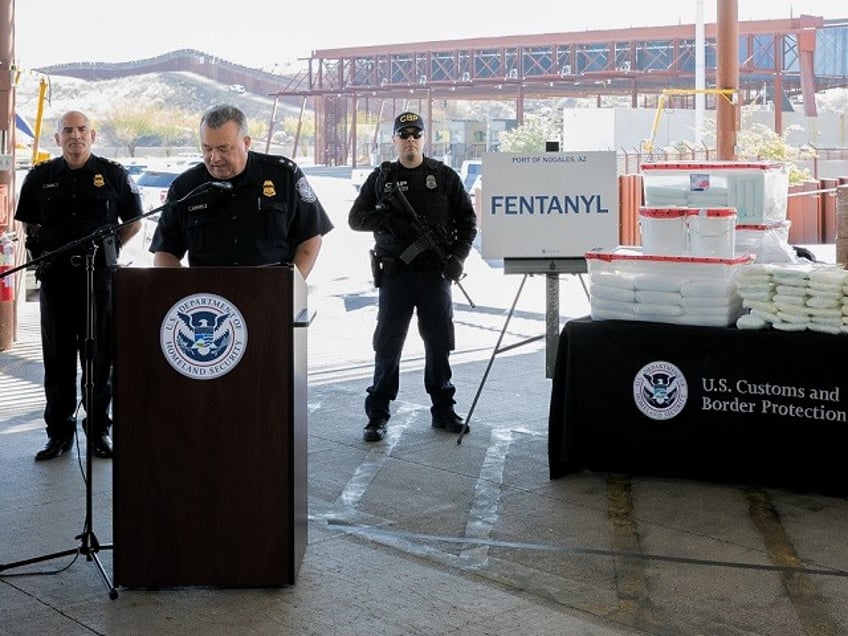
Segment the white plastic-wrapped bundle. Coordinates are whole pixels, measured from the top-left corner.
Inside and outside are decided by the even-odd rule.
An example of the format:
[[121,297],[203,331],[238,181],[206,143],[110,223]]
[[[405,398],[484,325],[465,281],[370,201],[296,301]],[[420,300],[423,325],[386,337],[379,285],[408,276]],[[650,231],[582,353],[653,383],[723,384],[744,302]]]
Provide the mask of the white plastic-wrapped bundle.
[[772,276],[775,286],[775,293],[772,300],[777,309],[778,320],[772,323],[773,327],[789,331],[799,331],[805,329],[809,326],[811,315],[807,306],[807,301],[809,297],[809,278],[812,267],[807,265],[782,265],[773,267]]
[[770,322],[757,315],[752,313],[744,314],[737,319],[737,328],[742,329],[762,329],[770,327]]
[[815,268],[810,272],[808,289],[809,293],[806,303],[811,316],[809,326],[811,330],[828,333],[838,334],[842,333],[843,321],[843,310],[845,295],[843,288],[848,279],[848,271],[836,266]]
[[742,301],[743,308],[747,309],[749,313],[764,321],[770,325],[779,320],[777,306],[771,301],[761,301],[746,299]]
[[754,254],[754,263],[798,263],[798,257],[794,249],[788,242],[788,235],[791,223],[788,219],[779,223],[756,225],[750,225],[736,224],[735,249],[737,254]]
[[775,286],[771,275],[772,266],[764,264],[752,264],[741,267],[736,277],[737,291],[742,300],[742,306],[749,313],[744,313],[736,323],[739,329],[756,329],[768,327],[774,322],[778,320],[777,309],[773,301]]
[[644,163],[641,167],[645,194],[645,206],[732,207],[737,210],[739,224],[768,224],[779,223],[786,219],[788,187],[788,172],[784,164],[772,162],[693,161]]
[[808,305],[813,313],[810,326],[811,329],[828,333],[848,333],[848,272],[838,265],[815,268],[810,274],[809,283],[810,297],[808,301]]
[[810,264],[755,264],[744,267],[737,275],[737,285],[745,309],[751,317],[737,320],[738,328],[761,328],[769,326],[783,331],[800,331],[807,330],[833,334],[848,333],[848,271],[836,265]]
[[[585,254],[588,265],[591,315],[593,319],[624,319],[719,327],[732,325],[743,312],[740,296],[737,292],[734,274],[739,267],[751,261],[751,256],[729,259],[718,258],[646,255],[637,247],[620,246],[609,250],[599,249]],[[606,282],[611,276],[625,282],[614,293]]]

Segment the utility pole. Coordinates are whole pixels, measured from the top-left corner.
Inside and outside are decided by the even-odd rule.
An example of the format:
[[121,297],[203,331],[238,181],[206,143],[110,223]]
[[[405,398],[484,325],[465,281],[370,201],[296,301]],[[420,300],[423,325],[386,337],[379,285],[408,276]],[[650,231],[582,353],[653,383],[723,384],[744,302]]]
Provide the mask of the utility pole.
[[734,90],[733,94],[718,94],[716,105],[717,155],[719,160],[736,160],[737,133],[739,128],[738,80],[739,76],[738,0],[717,0],[717,89]]
[[[15,74],[14,21],[15,0],[0,0],[0,234],[14,231],[14,218],[15,132],[15,103],[13,87],[13,78]],[[0,351],[10,348],[16,337],[16,301],[13,295],[10,300],[0,300]],[[0,285],[5,285],[8,281],[2,279]]]

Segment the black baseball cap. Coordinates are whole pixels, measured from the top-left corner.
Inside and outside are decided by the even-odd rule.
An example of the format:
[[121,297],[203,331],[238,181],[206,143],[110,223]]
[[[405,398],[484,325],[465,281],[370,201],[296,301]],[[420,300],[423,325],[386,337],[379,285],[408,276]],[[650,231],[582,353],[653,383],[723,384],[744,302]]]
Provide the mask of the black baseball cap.
[[422,118],[417,113],[409,112],[404,112],[397,116],[394,122],[393,134],[396,134],[400,131],[407,128],[413,128],[423,132],[424,128],[424,123]]

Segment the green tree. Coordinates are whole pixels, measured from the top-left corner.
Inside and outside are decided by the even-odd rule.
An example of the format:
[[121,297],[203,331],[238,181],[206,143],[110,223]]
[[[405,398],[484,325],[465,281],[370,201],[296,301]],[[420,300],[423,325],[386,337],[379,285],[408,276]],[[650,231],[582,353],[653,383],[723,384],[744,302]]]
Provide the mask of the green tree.
[[156,120],[152,130],[150,143],[144,145],[156,145],[199,148],[199,133],[197,116],[195,112],[188,112],[183,109],[154,109]]
[[315,137],[315,123],[313,117],[304,117],[303,119],[293,116],[287,116],[282,123],[282,128],[293,142],[297,135],[298,141],[298,147],[304,155],[306,153],[309,145],[314,145]]
[[[790,186],[812,179],[809,169],[798,167],[795,161],[809,159],[813,154],[811,149],[792,146],[785,139],[802,128],[796,125],[787,127],[783,132],[783,136],[779,135],[770,127],[760,123],[752,123],[749,115],[751,109],[743,106],[741,127],[737,134],[736,145],[736,155],[739,160],[768,161],[782,162],[787,168]],[[716,142],[716,118],[706,119],[703,133],[705,144],[713,146]],[[691,151],[691,147],[684,140],[671,146],[679,152]]]
[[537,116],[528,115],[522,124],[511,130],[500,133],[499,138],[499,148],[501,152],[519,153],[524,152],[544,152],[547,141],[561,138],[562,120],[550,113]]
[[782,137],[769,127],[762,124],[757,123],[752,125],[743,126],[737,137],[738,156],[747,157],[758,160],[774,161],[783,163],[787,166],[790,185],[801,183],[813,179],[809,169],[799,167],[794,161],[810,158],[813,154],[811,150],[788,145],[785,137],[800,129],[800,126],[790,126],[785,129]]
[[120,102],[113,105],[99,120],[98,129],[101,136],[110,144],[127,148],[127,156],[134,157],[138,148],[142,146],[176,146],[197,145],[196,116],[177,109],[167,109],[155,104],[140,104],[136,102]]
[[97,130],[102,137],[111,144],[127,148],[127,156],[134,157],[140,139],[153,133],[155,118],[149,107],[144,107],[132,102],[122,102],[113,105],[107,113],[99,118],[100,122],[97,126]]

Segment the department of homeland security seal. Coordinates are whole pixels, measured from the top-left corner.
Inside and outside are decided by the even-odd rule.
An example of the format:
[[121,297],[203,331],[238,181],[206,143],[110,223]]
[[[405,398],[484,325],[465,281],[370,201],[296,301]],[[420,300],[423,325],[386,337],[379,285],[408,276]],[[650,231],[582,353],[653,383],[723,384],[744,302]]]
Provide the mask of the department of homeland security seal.
[[633,395],[636,406],[643,414],[652,419],[659,420],[668,420],[680,413],[686,404],[688,396],[688,386],[685,378],[680,370],[674,364],[663,361],[656,361],[641,368],[637,373],[633,382]]
[[199,380],[208,380],[223,376],[237,366],[246,350],[247,330],[243,316],[235,306],[223,297],[212,294],[199,293],[187,296],[175,303],[166,314],[160,327],[160,344],[163,355],[175,370],[186,377]]

